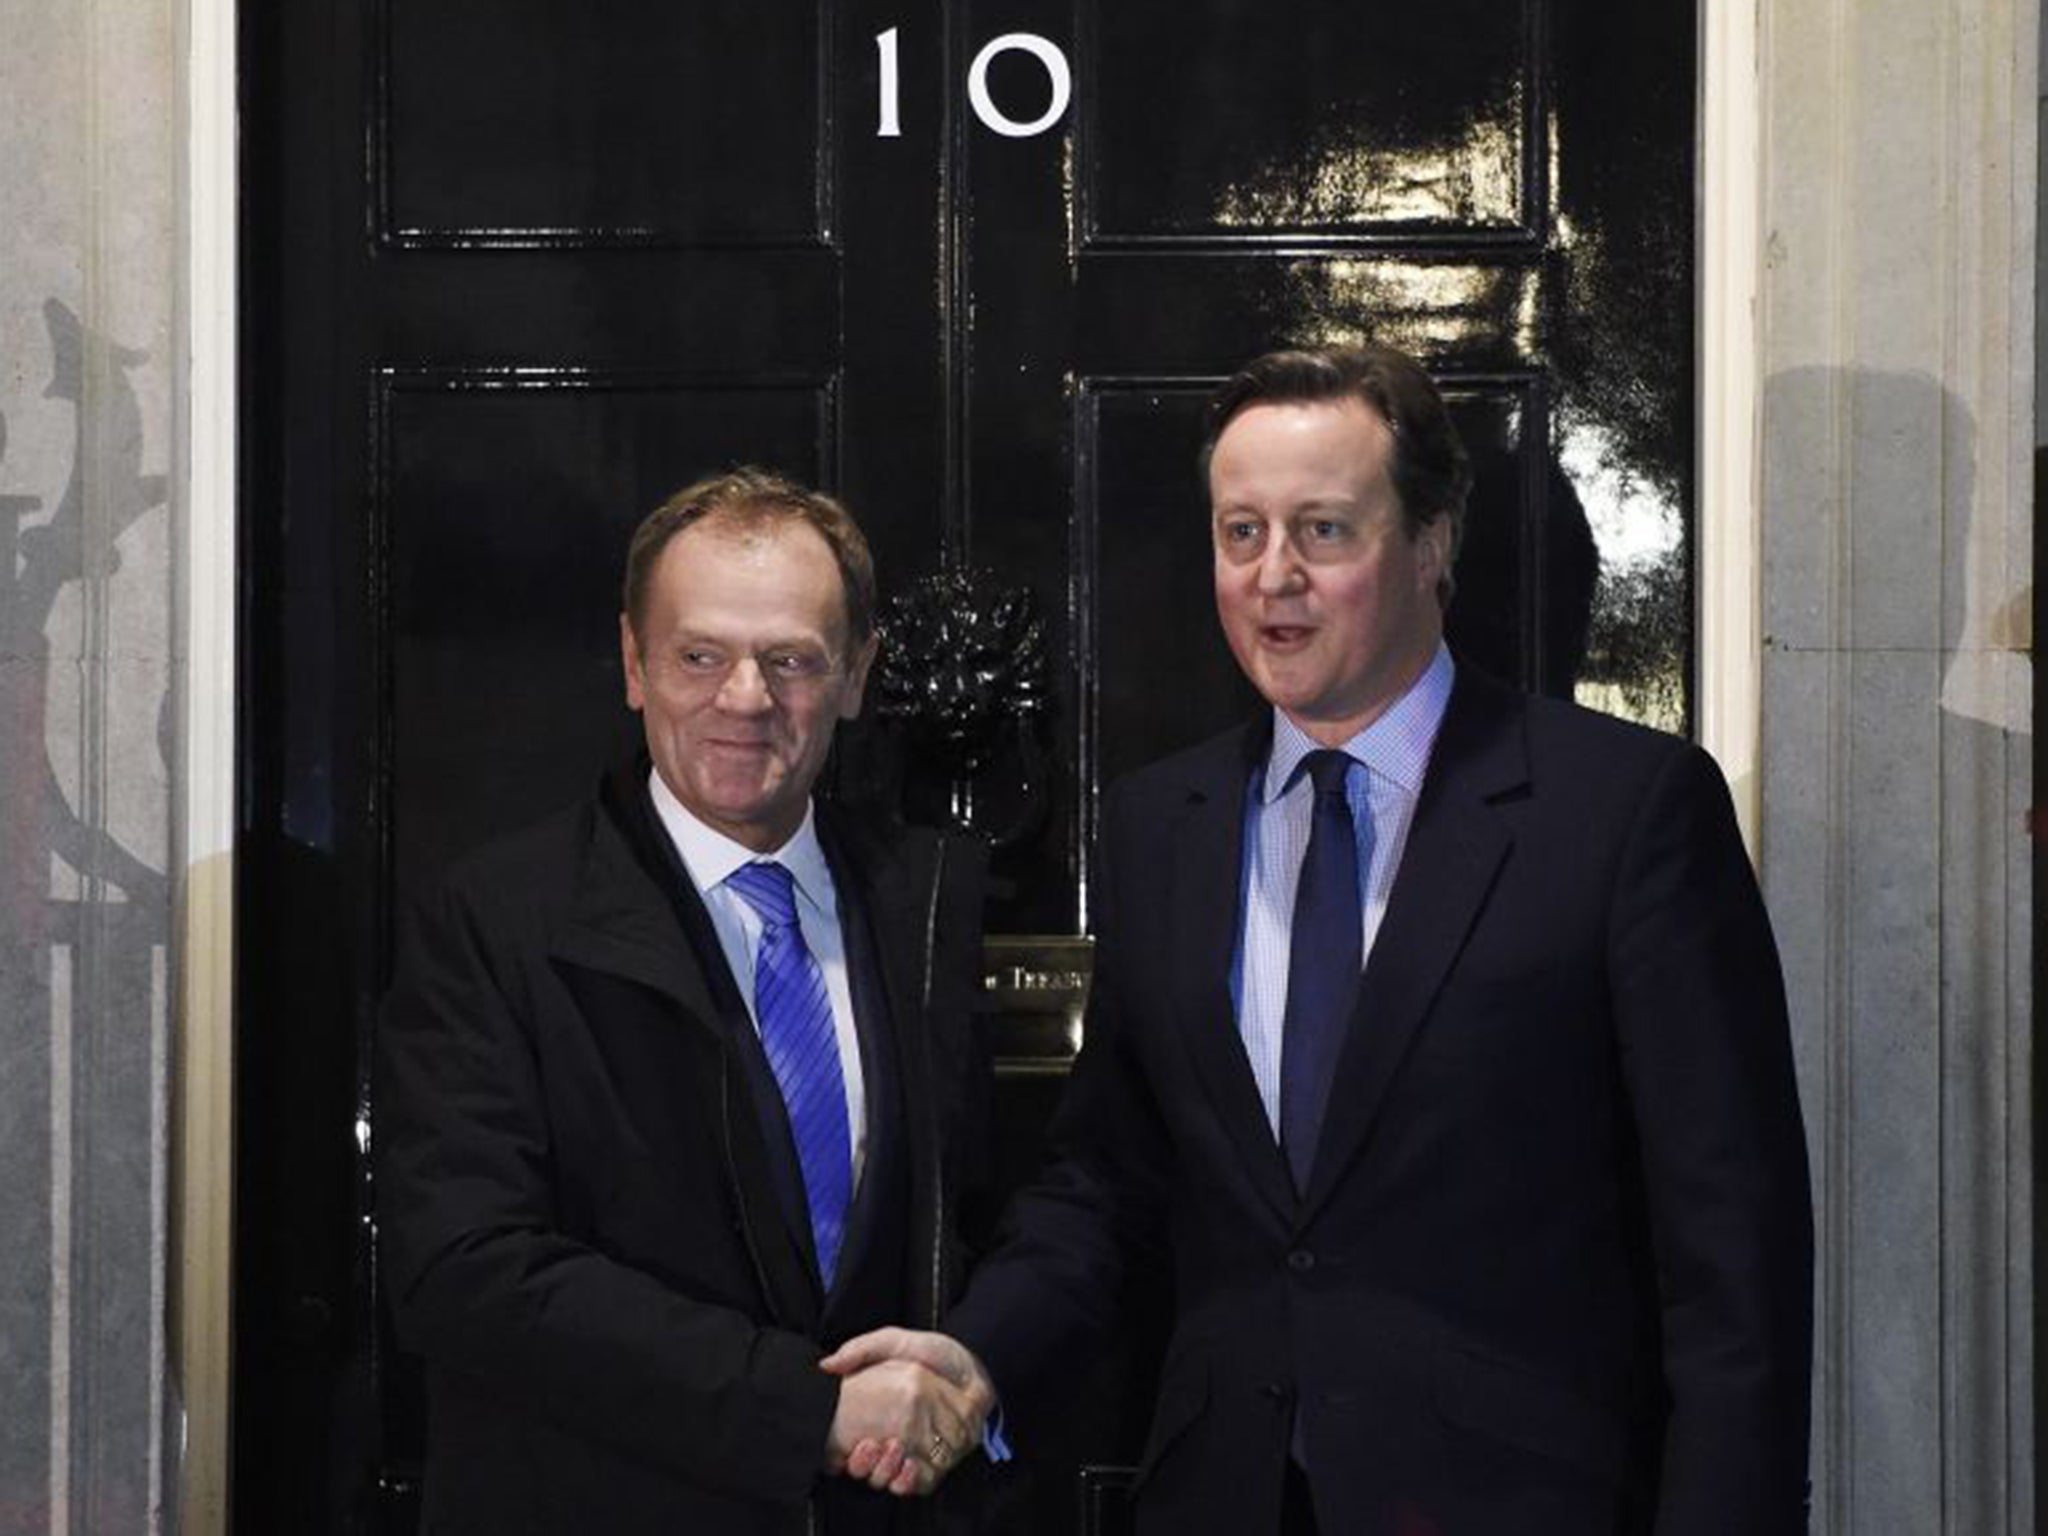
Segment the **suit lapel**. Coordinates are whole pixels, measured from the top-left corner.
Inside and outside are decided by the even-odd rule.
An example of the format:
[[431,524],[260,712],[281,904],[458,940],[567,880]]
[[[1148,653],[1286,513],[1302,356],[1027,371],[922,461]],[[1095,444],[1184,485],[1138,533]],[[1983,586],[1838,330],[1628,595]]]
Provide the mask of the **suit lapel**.
[[1429,767],[1384,919],[1377,934],[1338,1064],[1301,1219],[1312,1220],[1367,1142],[1396,1072],[1424,1025],[1426,1015],[1470,933],[1512,848],[1512,835],[1491,804],[1529,781],[1518,697],[1466,671],[1459,674]]
[[1181,1033],[1199,1076],[1252,1184],[1282,1220],[1290,1219],[1295,1201],[1289,1173],[1265,1112],[1238,1027],[1231,996],[1230,970],[1237,943],[1242,884],[1244,803],[1251,772],[1264,755],[1271,735],[1269,720],[1265,729],[1254,726],[1198,761],[1178,818],[1167,830],[1173,851],[1170,965],[1175,975]]

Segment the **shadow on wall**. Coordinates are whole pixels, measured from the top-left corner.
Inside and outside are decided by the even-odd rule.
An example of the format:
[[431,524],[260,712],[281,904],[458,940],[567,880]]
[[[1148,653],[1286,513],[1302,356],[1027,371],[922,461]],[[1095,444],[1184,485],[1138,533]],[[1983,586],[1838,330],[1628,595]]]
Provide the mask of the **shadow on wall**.
[[[1976,421],[1964,402],[1927,374],[1813,367],[1782,371],[1765,382],[1763,475],[1772,511],[1763,563],[1765,878],[1786,966],[1821,1209],[1814,1529],[1845,1520],[1852,1488],[1878,1475],[1898,1490],[1900,1528],[2000,1528],[2011,1459],[2032,1453],[2010,1404],[2031,1401],[2031,1352],[2024,1348],[2032,1255],[2015,1249],[2010,1205],[2027,1205],[2025,1065],[2014,1053],[2025,1032],[2030,862],[2022,815],[2030,787],[2032,550],[2015,538],[2007,498],[2029,490],[1979,473]],[[1938,1329],[1898,1330],[1940,1297]],[[1913,1405],[1947,1400],[1941,1433]],[[1946,1295],[1944,1276],[1970,1276],[1965,1292]],[[1855,1169],[1894,1169],[1900,1178],[1860,1177]]]
[[[0,496],[0,726],[0,789],[7,808],[0,816],[0,905],[14,934],[61,940],[63,924],[52,930],[46,906],[52,854],[91,886],[115,885],[129,903],[161,910],[167,898],[167,878],[78,811],[65,796],[50,758],[47,716],[52,660],[46,628],[68,585],[112,576],[120,567],[119,540],[138,520],[166,503],[166,477],[141,472],[143,436],[140,404],[128,373],[148,356],[89,331],[70,308],[54,298],[44,305],[54,364],[45,398],[67,401],[75,408],[74,453],[68,485],[48,520],[22,527],[45,503],[38,496]],[[167,687],[158,706],[157,744],[163,762],[172,759],[172,698]],[[99,463],[88,517],[87,464]],[[0,468],[6,463],[7,421],[0,414]],[[87,380],[91,379],[98,420],[87,419]]]
[[[155,762],[122,760],[126,699],[163,667],[163,658],[112,655],[109,640],[159,616],[129,611],[104,583],[121,565],[120,539],[167,502],[165,477],[142,473],[143,413],[131,374],[146,358],[93,332],[61,301],[44,304],[52,368],[43,396],[72,408],[69,481],[56,494],[62,444],[39,465],[9,451],[7,419],[0,415],[0,481],[27,491],[0,495],[0,1063],[0,1156],[12,1193],[0,1197],[0,1334],[9,1389],[0,1424],[0,1532],[48,1529],[60,1497],[80,1530],[144,1530],[158,1491],[150,1486],[148,1446],[162,1410],[150,1391],[153,1126],[158,1107],[152,1055],[165,1020],[170,911],[167,875],[109,829],[110,816],[141,804],[151,824],[163,819],[147,798],[165,794],[173,718],[168,676],[153,700]],[[59,766],[84,762],[77,793],[67,794]],[[38,1509],[10,1501],[34,1488]]]
[[[1941,659],[1940,707],[1946,715],[2030,736],[2029,685],[2033,595],[2031,572],[2014,572],[2012,562],[2031,559],[1996,519],[1977,516],[1976,424],[1968,407],[1930,375],[1813,367],[1782,371],[1767,380],[1762,414],[1773,426],[1765,441],[1764,479],[1787,516],[1764,561],[1765,648],[1779,652],[1838,651],[1938,654]],[[1853,467],[1846,480],[1836,466]]]

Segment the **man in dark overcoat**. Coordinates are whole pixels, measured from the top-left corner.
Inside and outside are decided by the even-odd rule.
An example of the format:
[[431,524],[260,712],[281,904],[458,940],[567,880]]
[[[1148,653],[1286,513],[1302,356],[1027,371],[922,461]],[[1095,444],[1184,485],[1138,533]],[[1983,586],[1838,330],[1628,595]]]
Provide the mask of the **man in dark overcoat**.
[[841,1378],[817,1364],[834,1342],[901,1315],[937,1320],[960,1272],[949,1221],[975,1061],[968,1012],[978,973],[981,856],[977,847],[848,819],[812,794],[838,722],[856,715],[875,650],[873,569],[860,530],[835,500],[758,471],[738,471],[682,490],[640,525],[628,557],[620,635],[628,701],[643,717],[645,745],[584,802],[462,860],[408,928],[377,1042],[375,1159],[383,1280],[402,1340],[425,1357],[430,1401],[424,1525],[429,1536],[877,1533],[892,1529],[901,1502],[834,1474],[861,1438],[917,1446],[922,1464],[944,1466],[979,1442],[975,1400],[920,1365],[899,1363]]

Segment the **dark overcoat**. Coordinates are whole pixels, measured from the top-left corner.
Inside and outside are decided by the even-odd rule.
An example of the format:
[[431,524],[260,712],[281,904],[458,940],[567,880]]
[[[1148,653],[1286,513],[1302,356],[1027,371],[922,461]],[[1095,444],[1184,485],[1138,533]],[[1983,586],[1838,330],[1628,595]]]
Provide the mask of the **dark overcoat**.
[[869,1101],[867,1158],[834,1288],[822,1292],[782,1103],[703,906],[652,811],[644,759],[618,769],[591,800],[462,861],[409,925],[377,1038],[374,1135],[382,1285],[403,1342],[425,1358],[430,1396],[424,1527],[429,1536],[603,1533],[607,1536],[886,1531],[900,1503],[821,1473],[838,1386],[815,1363],[838,1340],[880,1323],[935,1319],[962,1267],[950,1226],[956,1154],[978,1134],[971,1111],[986,1100],[970,1004],[978,986],[981,850],[927,833],[887,835],[819,804],[819,829],[838,891]]

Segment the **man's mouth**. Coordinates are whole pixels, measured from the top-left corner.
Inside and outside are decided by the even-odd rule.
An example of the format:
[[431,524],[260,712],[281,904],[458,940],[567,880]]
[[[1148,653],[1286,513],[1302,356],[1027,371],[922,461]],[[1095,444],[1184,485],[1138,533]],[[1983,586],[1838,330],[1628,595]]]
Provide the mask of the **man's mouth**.
[[1272,647],[1283,649],[1293,648],[1306,642],[1314,632],[1310,625],[1266,624],[1259,627],[1259,635],[1262,643]]

